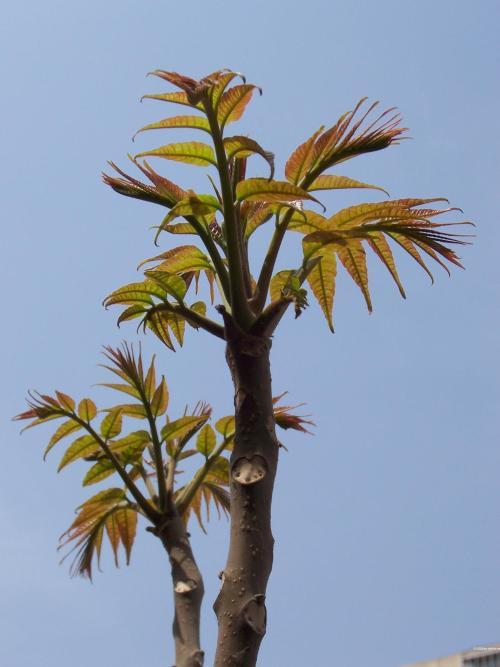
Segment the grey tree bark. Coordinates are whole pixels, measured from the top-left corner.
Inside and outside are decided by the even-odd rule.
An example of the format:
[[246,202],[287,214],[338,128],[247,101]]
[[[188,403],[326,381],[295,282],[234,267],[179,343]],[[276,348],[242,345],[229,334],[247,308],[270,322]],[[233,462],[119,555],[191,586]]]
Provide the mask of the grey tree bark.
[[184,523],[178,513],[174,510],[166,520],[153,531],[161,540],[168,554],[171,566],[174,602],[174,611],[173,633],[175,645],[175,667],[202,667],[204,659],[204,654],[200,646],[200,627],[201,605],[204,593],[204,587],[202,577],[193,555],[188,534]]
[[236,429],[233,451],[230,458],[231,512],[230,546],[226,565],[221,575],[223,583],[214,607],[218,619],[219,631],[214,667],[252,667],[256,665],[259,648],[266,631],[267,614],[265,600],[268,579],[272,568],[274,540],[271,529],[271,503],[278,458],[279,443],[276,436],[273,412],[270,365],[271,338],[243,334],[235,337],[229,335],[226,356],[234,384]]

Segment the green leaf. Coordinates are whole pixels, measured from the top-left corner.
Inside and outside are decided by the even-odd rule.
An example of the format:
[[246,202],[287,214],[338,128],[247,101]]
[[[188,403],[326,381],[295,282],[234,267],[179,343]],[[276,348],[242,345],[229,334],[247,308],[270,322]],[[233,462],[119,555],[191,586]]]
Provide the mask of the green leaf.
[[264,150],[256,141],[248,137],[242,136],[232,136],[224,139],[224,145],[228,158],[245,158],[250,156],[253,154],[257,154],[264,158],[269,165],[270,169],[270,174],[269,178],[272,179],[274,174],[274,155],[272,152]]
[[100,429],[102,437],[106,440],[111,439],[118,435],[121,431],[122,427],[122,415],[123,411],[121,405],[110,410],[101,423]]
[[147,263],[161,260],[160,264],[154,268],[154,270],[163,271],[176,274],[205,269],[213,269],[209,259],[197,246],[189,245],[183,245],[172,249],[161,254],[144,260],[139,266],[140,267]]
[[163,441],[168,441],[176,439],[183,439],[193,431],[194,431],[198,428],[200,424],[204,424],[208,420],[208,415],[188,415],[168,423],[161,431],[161,436]]
[[126,384],[116,383],[102,383],[98,386],[102,386],[108,388],[125,393],[134,397],[140,399],[140,394],[136,388]]
[[215,432],[209,424],[205,424],[198,434],[196,444],[197,450],[201,453],[208,459],[209,456],[215,448],[216,444],[216,439]]
[[218,102],[217,113],[217,119],[221,129],[228,123],[236,121],[240,119],[256,88],[256,86],[249,84],[243,84],[235,86],[224,93]]
[[79,459],[93,454],[99,448],[99,444],[92,435],[88,434],[82,436],[73,442],[66,451],[62,459],[61,460],[57,471],[60,471],[69,464]]
[[51,438],[43,456],[44,460],[45,460],[49,451],[53,448],[55,444],[68,435],[83,428],[78,423],[71,419],[70,419],[59,426]]
[[118,318],[117,325],[120,326],[124,322],[139,317],[144,314],[146,308],[142,305],[134,305],[125,309]]
[[147,125],[138,130],[134,135],[133,139],[140,133],[149,130],[176,128],[190,128],[203,130],[210,133],[210,127],[206,118],[202,116],[187,116],[184,115],[180,116],[170,117]]
[[[328,219],[328,226],[330,230],[340,229],[353,229],[375,220],[386,219],[391,219],[395,221],[407,219],[427,217],[428,216],[422,216],[418,210],[412,211],[411,208],[428,203],[443,200],[439,198],[435,199],[417,199],[391,200],[384,202],[367,203],[348,207],[341,210]],[[424,213],[437,214],[446,210],[430,210],[425,209]]]
[[316,231],[325,231],[329,230],[328,219],[322,215],[310,210],[304,210],[293,214],[287,228],[290,231],[294,231],[305,234],[310,234]]
[[144,99],[151,99],[159,101],[164,101],[191,107],[196,108],[200,105],[196,104],[193,104],[189,101],[186,92],[174,92],[172,93],[148,94],[142,96],[141,101]]
[[89,469],[84,478],[82,484],[84,486],[88,486],[99,482],[113,474],[116,470],[113,463],[106,458],[105,458],[98,461]]
[[143,152],[136,155],[135,160],[141,157],[154,156],[199,166],[205,166],[210,165],[217,166],[217,162],[212,148],[207,144],[192,141],[194,142],[183,142],[165,145],[157,149]]
[[281,299],[283,295],[283,291],[289,282],[292,276],[296,275],[296,270],[283,270],[274,275],[270,283],[270,293],[271,301],[276,301]]
[[168,294],[174,298],[181,303],[187,291],[187,286],[185,280],[181,277],[175,274],[156,269],[154,270],[149,270],[145,271],[146,277],[155,282]]
[[128,416],[134,418],[142,419],[146,418],[146,414],[144,406],[140,404],[122,404],[115,407],[120,409],[123,416]]
[[95,417],[97,413],[97,409],[93,401],[88,398],[84,398],[86,399],[81,400],[78,406],[78,414],[81,419],[87,422],[92,421]]
[[241,201],[247,200],[252,201],[279,202],[289,202],[303,199],[317,201],[314,197],[304,190],[297,186],[284,181],[276,181],[259,178],[251,178],[239,182],[236,187],[236,200]]
[[228,415],[218,420],[215,425],[215,429],[226,439],[234,435],[235,429],[235,420],[234,415]]
[[133,432],[122,438],[113,441],[110,445],[110,449],[116,454],[120,455],[127,450],[131,448],[138,449],[142,446],[144,447],[147,443],[151,441],[151,437],[148,431],[144,430],[139,430]]
[[307,187],[308,191],[330,190],[341,189],[356,189],[360,188],[365,189],[373,189],[381,191],[388,195],[387,191],[381,187],[361,182],[354,179],[338,175],[320,175]]
[[151,403],[151,409],[154,416],[157,417],[165,413],[167,409],[168,405],[169,398],[169,394],[164,375],[162,379],[156,390]]
[[325,253],[321,258],[321,260],[315,264],[307,276],[307,280],[312,291],[324,313],[331,331],[334,332],[332,314],[335,289],[336,265],[336,261],[334,253],[330,251]]
[[163,300],[167,293],[155,282],[151,280],[146,280],[140,283],[134,283],[128,284],[114,291],[103,301],[106,308],[114,304],[144,303],[150,305],[154,304],[151,297],[153,296]]
[[150,401],[155,391],[156,383],[155,360],[155,356],[153,355],[151,363],[145,378],[144,385],[144,389],[146,397]]
[[144,321],[144,326],[150,329],[158,337],[160,341],[173,351],[176,351],[169,332],[171,321],[169,313],[153,309],[146,314]]

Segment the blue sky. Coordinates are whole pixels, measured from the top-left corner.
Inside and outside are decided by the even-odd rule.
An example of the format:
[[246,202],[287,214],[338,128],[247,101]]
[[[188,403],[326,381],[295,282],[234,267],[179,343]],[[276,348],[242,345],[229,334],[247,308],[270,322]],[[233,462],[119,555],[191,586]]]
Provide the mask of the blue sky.
[[[27,388],[60,389],[81,397],[104,376],[96,366],[102,345],[137,338],[133,327],[116,330],[115,313],[102,310],[101,300],[110,290],[135,278],[135,265],[152,253],[152,231],[162,212],[152,206],[117,197],[100,183],[99,175],[109,158],[124,164],[134,130],[169,110],[138,101],[141,94],[162,89],[143,74],[158,67],[200,76],[223,66],[239,70],[264,89],[238,128],[277,154],[278,174],[289,152],[323,123],[330,124],[364,95],[400,108],[414,140],[343,165],[340,173],[384,186],[394,197],[445,195],[479,226],[474,245],[462,251],[467,271],[455,270],[450,280],[437,266],[435,285],[403,256],[398,263],[409,297],[404,302],[379,266],[369,265],[375,312],[368,317],[360,296],[345,277],[339,278],[335,335],[330,334],[315,304],[297,322],[288,316],[274,340],[273,368],[274,391],[289,390],[293,401],[305,401],[317,424],[315,438],[287,434],[277,482],[274,521],[276,557],[269,593],[269,624],[260,659],[261,666],[391,667],[500,639],[500,594],[498,370],[499,286],[498,176],[499,125],[497,1],[348,2],[200,2],[181,3],[122,0],[80,3],[26,1],[5,6],[0,32],[3,55],[0,66],[3,88],[3,266],[7,290],[2,333],[3,364],[1,506],[3,547],[0,553],[2,634],[0,662],[7,666],[167,665],[172,659],[168,563],[159,545],[141,529],[130,568],[114,569],[108,557],[94,583],[70,579],[54,548],[74,509],[86,496],[78,466],[55,475],[55,457],[44,464],[40,458],[46,435],[32,430],[21,438],[10,417],[21,410]],[[210,401],[220,415],[231,410],[231,390],[221,343],[199,333],[175,356],[148,335],[144,350],[157,353],[173,393],[174,410],[198,397]],[[193,527],[193,540],[207,584],[203,635],[210,665],[216,622],[211,608],[225,559],[227,524],[213,522],[207,538]],[[200,173],[167,162],[161,172],[188,185],[202,184]],[[327,200],[331,208],[374,197],[362,193]],[[159,137],[137,138],[137,148],[160,145]],[[298,255],[298,247],[289,246],[284,261]]]

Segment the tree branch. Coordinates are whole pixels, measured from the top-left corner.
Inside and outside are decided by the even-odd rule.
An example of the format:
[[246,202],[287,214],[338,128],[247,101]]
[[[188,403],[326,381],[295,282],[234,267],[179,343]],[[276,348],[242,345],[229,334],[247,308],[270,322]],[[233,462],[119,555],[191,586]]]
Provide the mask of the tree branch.
[[208,99],[204,99],[203,103],[206,115],[209,123],[217,160],[223,202],[225,226],[226,230],[231,294],[230,304],[235,318],[243,328],[248,328],[254,319],[246,297],[242,268],[244,264],[242,257],[245,251],[241,243],[233,199],[233,194],[230,180],[229,169],[221,132],[215,112]]
[[230,436],[229,438],[225,438],[221,444],[214,450],[212,454],[207,460],[202,468],[199,469],[189,484],[185,487],[183,491],[178,497],[176,501],[176,505],[181,516],[192,500],[199,487],[209,473],[215,462],[220,455],[226,448],[233,438],[235,436]]
[[194,216],[185,216],[185,219],[194,227],[205,246],[206,249],[215,267],[220,280],[222,289],[225,297],[229,303],[230,297],[230,287],[227,270],[221,257],[216,245],[209,233],[208,233]]
[[84,428],[94,438],[101,448],[106,456],[112,463],[116,471],[122,479],[127,488],[147,517],[156,525],[161,517],[160,513],[156,511],[142,494],[123,466],[107,444],[88,423],[81,419],[77,415],[70,413],[65,413]]
[[180,315],[190,322],[194,325],[203,329],[215,336],[225,340],[224,327],[209,318],[198,313],[180,303],[178,304],[166,303],[164,302],[154,307],[158,310],[165,310]]

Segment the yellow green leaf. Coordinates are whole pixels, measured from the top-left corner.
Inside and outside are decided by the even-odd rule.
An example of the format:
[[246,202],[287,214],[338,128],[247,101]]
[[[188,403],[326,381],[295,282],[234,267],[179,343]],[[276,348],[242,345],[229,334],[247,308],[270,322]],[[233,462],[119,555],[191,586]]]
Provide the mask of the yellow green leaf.
[[175,274],[156,269],[154,270],[149,270],[145,271],[146,277],[158,284],[166,293],[173,297],[178,301],[182,301],[187,291],[187,286],[185,280],[181,277]]
[[153,398],[151,402],[151,409],[154,416],[156,417],[165,413],[168,406],[169,394],[164,375],[162,379],[155,392]]
[[221,97],[218,103],[217,112],[217,119],[222,129],[226,124],[239,120],[243,114],[252,96],[256,86],[249,84],[241,84],[227,90]]
[[94,419],[97,413],[97,409],[93,401],[89,397],[81,400],[78,406],[78,414],[80,418],[87,422],[89,422]]
[[121,287],[113,292],[103,301],[106,308],[114,304],[143,303],[150,305],[153,303],[152,298],[153,296],[163,300],[166,295],[165,290],[158,285],[155,281],[150,280],[146,280],[141,283],[132,283]]
[[290,278],[297,272],[294,270],[283,270],[274,275],[270,283],[270,293],[271,301],[276,301],[282,298],[282,292],[285,287],[289,282]]
[[234,434],[235,430],[235,419],[233,415],[229,415],[218,420],[215,425],[215,429],[226,439],[230,437]]
[[309,273],[307,279],[312,291],[324,313],[331,331],[333,332],[333,322],[332,318],[334,294],[335,292],[336,265],[335,254],[331,251],[326,251],[319,261],[313,267]]
[[199,129],[210,133],[210,127],[206,118],[202,116],[182,116],[170,117],[144,126],[135,133],[134,138],[140,133],[148,130],[152,130],[176,128],[186,128]]
[[314,197],[299,187],[290,183],[283,181],[276,181],[259,178],[251,178],[239,182],[236,188],[236,197],[238,201],[244,201],[289,202],[304,199],[317,201]]
[[76,422],[72,418],[59,426],[51,438],[47,447],[44,453],[44,460],[49,452],[54,446],[58,442],[63,438],[72,433],[81,429],[82,427]]
[[92,435],[84,435],[77,439],[69,446],[61,460],[58,468],[58,472],[71,463],[79,459],[87,456],[99,449],[99,445]]
[[213,269],[209,259],[198,247],[191,245],[179,246],[159,255],[144,260],[139,266],[149,262],[160,261],[160,264],[153,269],[170,273],[182,273],[195,270],[208,269]]
[[253,154],[258,154],[266,160],[270,168],[270,174],[269,178],[272,179],[274,174],[274,155],[272,152],[264,150],[256,141],[248,137],[242,136],[232,136],[224,139],[224,145],[228,158],[232,158],[236,157],[241,158],[246,158]]
[[98,461],[89,469],[84,478],[82,484],[84,486],[88,486],[99,482],[113,474],[116,470],[112,462],[105,458]]
[[105,440],[112,439],[120,433],[122,428],[122,408],[119,406],[111,409],[101,422],[100,430],[102,436]]
[[207,415],[202,415],[200,416],[194,415],[185,416],[168,423],[161,431],[162,440],[167,441],[175,439],[183,439],[199,426],[207,421],[208,417]]
[[313,162],[314,156],[315,142],[319,134],[323,131],[324,127],[322,125],[312,136],[299,146],[295,150],[290,156],[285,167],[285,175],[288,181],[294,184],[299,184],[307,174]]
[[386,267],[390,273],[399,289],[400,293],[403,298],[407,298],[405,292],[399,277],[390,247],[382,233],[371,233],[368,239],[369,245]]
[[198,434],[196,444],[198,451],[208,458],[214,449],[216,445],[216,439],[215,432],[209,424],[205,424]]
[[153,99],[153,100],[169,102],[195,108],[199,106],[198,104],[193,104],[189,101],[186,92],[174,92],[172,93],[148,94],[142,96],[141,101],[144,99]]
[[359,188],[380,190],[386,194],[388,194],[386,190],[378,186],[372,185],[358,181],[354,179],[338,175],[319,175],[308,187],[308,191],[310,191],[344,189],[355,189]]
[[207,144],[192,141],[194,142],[183,142],[165,145],[159,148],[137,154],[134,159],[142,157],[154,156],[199,166],[217,165],[216,159],[213,149]]
[[144,389],[146,397],[150,400],[154,393],[156,385],[155,359],[155,356],[153,355],[149,369],[148,369],[144,383]]
[[338,247],[337,252],[339,258],[346,269],[360,289],[365,299],[369,313],[373,310],[368,285],[368,278],[366,262],[366,253],[360,241],[354,240],[347,245]]

